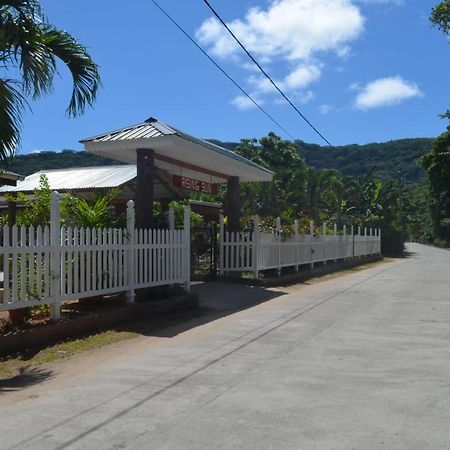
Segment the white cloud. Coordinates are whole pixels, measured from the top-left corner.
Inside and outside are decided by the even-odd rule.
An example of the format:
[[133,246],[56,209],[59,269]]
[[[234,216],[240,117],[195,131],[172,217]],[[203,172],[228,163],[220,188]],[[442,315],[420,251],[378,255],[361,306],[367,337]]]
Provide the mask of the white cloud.
[[[269,72],[275,64],[279,73],[284,64],[287,68],[276,83],[292,94],[300,92],[313,82],[320,78],[323,67],[321,59],[325,53],[331,53],[343,59],[349,54],[350,44],[360,36],[364,29],[364,18],[353,0],[270,0],[267,8],[253,8],[247,11],[244,18],[231,21],[228,25],[246,47]],[[243,56],[242,51],[220,23],[214,18],[208,18],[195,33],[200,43],[206,46],[212,54],[223,59],[235,61],[248,68],[248,63]],[[274,94],[274,88],[253,74],[248,81],[260,94]],[[232,104],[241,105],[240,100]]]
[[[256,108],[256,106],[247,96],[243,95],[239,95],[234,98],[230,103],[240,110],[244,111]],[[263,100],[255,97],[255,95],[251,95],[259,105],[265,104]]]
[[314,65],[300,65],[289,74],[285,78],[283,83],[286,88],[291,90],[294,89],[304,88],[313,82],[318,80],[321,75],[321,70],[318,66]]
[[[309,59],[315,53],[321,51],[339,51],[344,48],[363,31],[364,20],[358,8],[349,0],[272,0],[268,9],[254,8],[250,9],[243,20],[238,19],[227,24],[248,49],[256,55],[265,57],[269,59],[280,56],[293,61]],[[226,58],[240,50],[231,37],[215,18],[208,18],[196,32],[196,36],[202,44],[209,46],[214,55]]]
[[362,110],[366,110],[378,107],[395,105],[407,100],[410,99],[423,96],[423,95],[416,83],[402,79],[399,75],[394,77],[390,77],[378,79],[359,88],[359,92],[355,100],[355,107]]

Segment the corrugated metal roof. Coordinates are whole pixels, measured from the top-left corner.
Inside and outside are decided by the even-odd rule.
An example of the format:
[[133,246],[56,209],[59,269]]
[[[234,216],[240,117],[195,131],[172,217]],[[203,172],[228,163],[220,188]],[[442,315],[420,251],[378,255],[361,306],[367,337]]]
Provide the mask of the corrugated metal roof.
[[98,188],[112,188],[120,186],[136,177],[136,165],[121,165],[119,166],[108,166],[77,168],[48,170],[43,170],[26,177],[23,181],[18,181],[17,186],[6,186],[0,187],[0,193],[15,192],[31,192],[39,187],[40,178],[42,174],[46,175],[52,190],[82,190]]
[[152,118],[148,118],[146,122],[112,131],[81,140],[80,143],[91,142],[103,142],[124,140],[137,139],[147,139],[165,136],[172,134],[176,134],[174,130]]
[[230,158],[269,174],[274,174],[271,171],[230,150],[204,140],[193,136],[175,128],[169,126],[152,117],[142,123],[81,140],[80,143],[90,143],[103,142],[122,141],[138,139],[145,139],[158,138],[167,136],[176,135],[185,140],[205,148],[209,150]]

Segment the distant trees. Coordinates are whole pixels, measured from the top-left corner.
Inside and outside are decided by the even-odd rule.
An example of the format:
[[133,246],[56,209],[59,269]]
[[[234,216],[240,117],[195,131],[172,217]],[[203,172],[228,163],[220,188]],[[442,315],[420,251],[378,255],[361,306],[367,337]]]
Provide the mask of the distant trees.
[[444,133],[434,141],[432,151],[423,157],[421,161],[423,166],[427,172],[429,180],[430,208],[433,227],[434,235],[438,242],[446,245],[450,244],[450,125]]
[[259,183],[243,186],[242,198],[244,214],[250,216],[256,213],[266,218],[263,225],[273,227],[277,216],[281,216],[284,223],[292,224],[294,219],[299,218],[304,228],[312,220],[317,228],[325,221],[341,226],[345,224],[366,227],[381,227],[383,231],[383,249],[386,254],[400,254],[403,250],[403,245],[407,237],[409,217],[412,213],[410,206],[410,192],[400,179],[382,180],[374,178],[374,170],[358,178],[347,177],[334,170],[326,169],[316,169],[305,164],[301,156],[297,145],[289,141],[284,141],[272,133],[259,140],[243,140],[235,150],[244,156],[274,171],[274,180],[269,183]]
[[0,59],[2,72],[0,76],[0,163],[5,164],[8,158],[13,155],[20,140],[20,132],[23,109],[28,106],[27,100],[30,98],[34,100],[52,92],[54,78],[57,72],[57,61],[62,61],[71,74],[73,81],[73,91],[67,110],[68,116],[74,116],[83,112],[86,106],[94,102],[100,82],[98,68],[83,45],[67,32],[60,30],[48,22],[42,10],[39,0],[8,0],[0,2]]

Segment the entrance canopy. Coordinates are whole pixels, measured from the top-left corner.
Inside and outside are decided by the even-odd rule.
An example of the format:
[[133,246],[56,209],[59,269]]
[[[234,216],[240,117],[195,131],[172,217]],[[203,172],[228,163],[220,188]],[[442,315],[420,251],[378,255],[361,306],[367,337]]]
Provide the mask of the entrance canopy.
[[137,149],[150,149],[154,151],[154,162],[156,167],[165,171],[172,176],[179,176],[193,179],[209,183],[225,183],[233,177],[238,177],[240,182],[272,181],[273,176],[272,172],[229,150],[201,139],[196,138],[175,128],[169,126],[153,118],[150,118],[143,123],[102,134],[82,140],[86,151],[101,156],[132,164],[137,164]]

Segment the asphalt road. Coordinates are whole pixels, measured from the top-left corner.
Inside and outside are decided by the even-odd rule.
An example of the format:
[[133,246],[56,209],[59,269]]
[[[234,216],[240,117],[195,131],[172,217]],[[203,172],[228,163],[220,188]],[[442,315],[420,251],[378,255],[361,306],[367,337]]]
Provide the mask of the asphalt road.
[[[410,257],[315,284],[269,291],[219,284],[198,287],[204,302],[222,310],[222,317],[210,316],[206,324],[195,321],[161,332],[156,336],[147,336],[64,362],[66,374],[51,376],[17,392],[0,394],[0,448],[53,449],[220,449],[450,449],[450,252],[410,244]],[[260,302],[234,313],[232,308],[245,306],[247,302]]]

